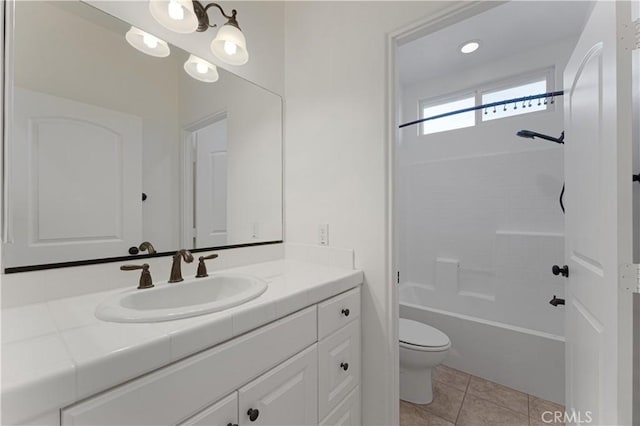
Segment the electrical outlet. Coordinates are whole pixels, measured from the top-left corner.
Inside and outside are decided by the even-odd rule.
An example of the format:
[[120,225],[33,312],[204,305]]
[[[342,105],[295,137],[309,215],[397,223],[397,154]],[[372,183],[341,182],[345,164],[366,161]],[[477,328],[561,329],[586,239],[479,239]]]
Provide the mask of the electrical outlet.
[[318,243],[321,245],[328,245],[329,243],[329,225],[327,224],[320,224],[318,230],[319,230],[318,237]]

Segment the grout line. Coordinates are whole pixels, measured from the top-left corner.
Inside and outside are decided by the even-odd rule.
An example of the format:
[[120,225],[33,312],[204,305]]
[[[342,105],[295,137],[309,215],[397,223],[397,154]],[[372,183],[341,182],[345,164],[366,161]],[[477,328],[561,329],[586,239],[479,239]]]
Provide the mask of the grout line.
[[[477,376],[471,376],[490,383],[494,384],[498,386],[506,389],[513,392],[526,395],[527,401],[527,414],[506,406],[504,404],[498,401],[491,399],[487,397],[482,393],[474,393],[473,396],[493,404],[497,406],[508,410],[514,413],[521,415],[525,415],[529,418],[529,394],[522,392],[501,384],[487,380]],[[469,382],[470,384],[471,377]],[[467,389],[468,392],[468,386]]]
[[454,425],[457,425],[458,423],[459,417],[461,413],[463,406],[465,402],[469,386],[470,384],[472,375],[471,377],[470,373],[468,379],[467,383],[463,397],[463,399],[460,406],[455,420]]

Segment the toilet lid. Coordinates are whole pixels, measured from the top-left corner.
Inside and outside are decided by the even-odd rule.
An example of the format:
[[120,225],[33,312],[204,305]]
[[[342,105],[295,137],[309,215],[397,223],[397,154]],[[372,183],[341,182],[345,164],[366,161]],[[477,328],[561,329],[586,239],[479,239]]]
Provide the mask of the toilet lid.
[[404,343],[417,346],[430,347],[440,347],[449,345],[450,341],[447,335],[435,328],[420,322],[408,319],[400,318],[399,321],[399,340]]

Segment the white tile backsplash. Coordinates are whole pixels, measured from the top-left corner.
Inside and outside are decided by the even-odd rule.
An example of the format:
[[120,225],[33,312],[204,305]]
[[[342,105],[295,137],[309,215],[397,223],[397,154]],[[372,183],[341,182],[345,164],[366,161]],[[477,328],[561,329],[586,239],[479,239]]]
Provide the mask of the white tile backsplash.
[[354,251],[351,249],[346,249],[308,244],[287,243],[285,246],[285,258],[295,260],[319,264],[327,266],[331,266],[350,269],[354,269]]

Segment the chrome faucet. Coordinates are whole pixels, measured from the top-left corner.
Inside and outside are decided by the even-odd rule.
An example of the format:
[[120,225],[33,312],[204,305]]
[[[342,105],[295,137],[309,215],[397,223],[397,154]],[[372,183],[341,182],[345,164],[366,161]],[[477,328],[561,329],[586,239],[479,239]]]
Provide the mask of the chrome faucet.
[[173,257],[173,261],[169,280],[168,283],[175,283],[183,281],[181,270],[181,258],[187,263],[193,262],[194,258],[190,251],[183,249],[177,252]]

